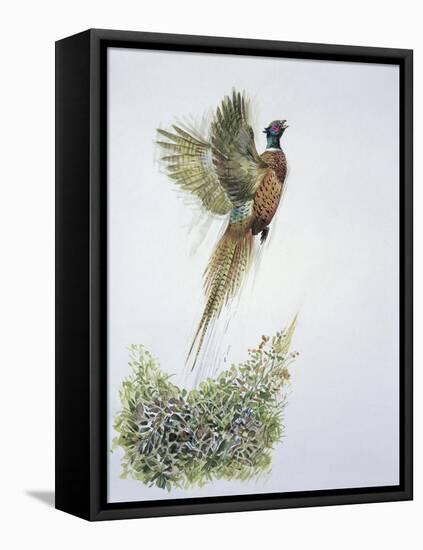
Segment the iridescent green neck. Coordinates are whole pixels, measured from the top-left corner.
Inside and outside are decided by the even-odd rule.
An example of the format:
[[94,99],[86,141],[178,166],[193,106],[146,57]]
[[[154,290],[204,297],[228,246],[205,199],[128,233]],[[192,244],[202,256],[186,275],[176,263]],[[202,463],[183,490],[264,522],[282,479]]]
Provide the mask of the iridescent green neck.
[[271,135],[273,134],[268,134],[267,137],[267,144],[266,149],[281,149],[280,144],[280,137],[282,136]]

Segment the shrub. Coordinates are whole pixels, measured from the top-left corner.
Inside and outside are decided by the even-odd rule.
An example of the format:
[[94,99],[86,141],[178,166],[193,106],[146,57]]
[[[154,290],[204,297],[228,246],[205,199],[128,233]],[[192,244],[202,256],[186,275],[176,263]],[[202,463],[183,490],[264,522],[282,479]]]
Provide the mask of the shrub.
[[195,485],[202,486],[213,479],[246,480],[270,469],[272,448],[282,439],[284,429],[282,416],[286,401],[284,389],[289,380],[288,366],[298,354],[288,351],[295,326],[295,318],[288,329],[270,338],[263,336],[258,348],[248,350],[248,360],[238,365],[233,365],[214,379],[208,378],[191,391],[179,388],[170,382],[171,376],[160,370],[158,362],[142,344],[129,347],[131,375],[123,381],[120,393],[121,409],[116,416],[114,426],[118,435],[113,442],[113,448],[120,446],[124,452],[122,460],[122,478],[131,477],[150,486],[154,485],[170,491],[172,487],[185,488]]

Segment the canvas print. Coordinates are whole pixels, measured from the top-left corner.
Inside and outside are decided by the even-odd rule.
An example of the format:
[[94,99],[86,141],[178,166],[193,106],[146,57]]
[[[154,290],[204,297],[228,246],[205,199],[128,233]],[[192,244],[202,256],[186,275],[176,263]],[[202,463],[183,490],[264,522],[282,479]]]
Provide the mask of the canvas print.
[[392,485],[398,483],[399,467],[398,403],[398,69],[392,66],[149,51],[108,48],[108,448],[108,501],[119,502]]

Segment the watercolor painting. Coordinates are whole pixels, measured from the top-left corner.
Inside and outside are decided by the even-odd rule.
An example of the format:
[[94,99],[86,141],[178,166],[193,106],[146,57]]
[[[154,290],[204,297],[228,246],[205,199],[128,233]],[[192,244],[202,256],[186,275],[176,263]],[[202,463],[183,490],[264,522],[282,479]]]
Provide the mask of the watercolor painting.
[[111,503],[255,495],[396,485],[399,473],[399,350],[399,319],[398,68],[387,65],[162,51],[109,47],[108,52],[107,259],[107,500]]
[[[114,446],[124,448],[123,475],[170,491],[173,487],[186,488],[194,484],[201,486],[215,478],[246,480],[270,468],[272,447],[281,441],[283,433],[282,417],[285,401],[282,391],[289,380],[288,365],[298,354],[289,350],[297,319],[296,315],[288,328],[272,337],[263,336],[257,348],[248,350],[248,360],[222,371],[216,378],[208,378],[190,391],[179,388],[170,382],[170,376],[161,371],[158,362],[143,345],[130,345],[130,363],[132,375],[124,381],[120,393],[122,409],[117,415],[114,428],[120,434],[114,441]],[[249,118],[250,102],[246,93],[234,90],[230,96],[225,96],[210,122],[208,134],[203,136],[195,125],[183,126],[174,124],[170,130],[158,129],[160,139],[156,142],[164,153],[160,159],[169,178],[184,191],[197,199],[197,207],[212,215],[223,219],[223,233],[215,247],[204,273],[205,307],[188,352],[187,361],[191,370],[201,369],[202,349],[208,333],[224,308],[238,292],[257,255],[257,246],[263,246],[270,231],[270,225],[278,209],[287,173],[287,161],[280,142],[288,125],[285,119],[272,120],[263,130],[267,143],[265,151],[259,156]]]

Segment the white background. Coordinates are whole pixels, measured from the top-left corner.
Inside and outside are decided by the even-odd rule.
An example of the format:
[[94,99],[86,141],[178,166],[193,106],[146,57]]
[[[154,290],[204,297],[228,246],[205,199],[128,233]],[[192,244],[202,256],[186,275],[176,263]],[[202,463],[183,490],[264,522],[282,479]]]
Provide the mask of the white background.
[[[297,311],[299,316],[292,347],[302,354],[291,369],[292,379],[285,416],[285,438],[273,453],[272,471],[266,477],[245,482],[219,480],[197,489],[164,491],[131,479],[121,480],[121,449],[109,455],[109,501],[120,501],[337,488],[398,484],[398,412],[398,256],[398,183],[399,71],[395,66],[158,52],[114,48],[109,51],[108,236],[108,322],[109,446],[116,433],[111,429],[119,406],[118,389],[128,374],[128,348],[130,343],[143,343],[160,361],[162,369],[175,376],[174,383],[191,384],[246,358],[247,349],[257,345],[262,333],[271,335],[288,324]],[[202,213],[211,223],[203,242],[190,254],[203,225],[197,222],[200,210],[157,168],[156,126],[170,127],[177,116],[190,115],[200,120],[205,110],[217,105],[234,85],[249,92],[256,145],[261,152],[267,143],[261,129],[276,118],[288,119],[289,127],[281,141],[290,165],[285,195],[272,224],[268,241],[260,249],[261,259],[242,290],[226,333],[216,336],[209,351],[214,360],[200,361],[189,377],[183,364],[203,307],[202,274],[226,220]],[[227,314],[226,310],[215,326],[223,328]]]
[[[90,27],[188,33],[411,48],[415,48],[415,95],[417,100],[423,93],[420,55],[422,43],[418,2],[372,2],[359,0],[349,4],[333,1],[259,4],[255,2],[232,3],[215,1],[207,7],[196,2],[169,2],[151,3],[98,1],[40,2],[17,2],[2,5],[0,115],[2,158],[0,165],[1,198],[0,210],[2,266],[1,303],[1,417],[2,464],[0,476],[1,541],[6,548],[73,548],[78,547],[119,548],[139,546],[146,548],[239,548],[309,547],[331,549],[421,547],[422,441],[421,437],[422,401],[416,398],[415,412],[416,430],[416,500],[412,502],[177,518],[114,522],[92,525],[54,510],[49,505],[53,484],[54,294],[53,290],[54,118],[54,40]],[[416,282],[423,277],[421,252],[422,221],[416,216]],[[416,338],[416,397],[421,393],[421,339]],[[416,152],[422,148],[422,106],[416,103]],[[421,203],[421,161],[416,157],[415,179],[416,183],[415,202],[418,213]],[[416,287],[416,335],[421,329],[421,289]]]

